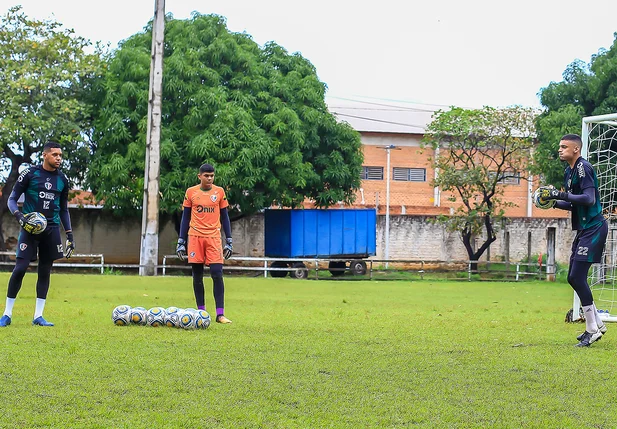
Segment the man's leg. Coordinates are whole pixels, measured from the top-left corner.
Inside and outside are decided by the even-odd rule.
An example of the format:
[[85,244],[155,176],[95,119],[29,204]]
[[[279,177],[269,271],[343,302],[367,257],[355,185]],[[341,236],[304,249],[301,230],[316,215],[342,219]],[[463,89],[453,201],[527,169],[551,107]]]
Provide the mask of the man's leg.
[[50,286],[50,278],[53,261],[40,261],[38,267],[38,277],[36,287],[36,294],[37,294],[35,311],[33,320],[38,321],[37,325],[46,326],[54,326],[50,322],[46,322],[43,316],[44,309],[45,307],[47,294]]
[[197,309],[201,310],[205,310],[205,292],[203,280],[203,274],[204,268],[203,263],[191,263],[192,270],[192,274],[193,286]]
[[223,264],[210,264],[210,272],[213,283],[213,293],[215,301],[216,307],[216,321],[220,323],[231,323],[231,321],[224,316],[224,293]]
[[602,335],[597,324],[597,320],[598,316],[595,309],[592,292],[587,282],[587,275],[592,263],[583,261],[572,260],[568,276],[568,281],[580,298],[585,318],[586,330],[580,337],[580,341],[576,346],[588,346],[602,337]]
[[21,288],[24,276],[30,263],[30,259],[18,258],[17,257],[15,266],[9,280],[7,293],[6,304],[3,316],[0,320],[0,327],[5,327],[10,325],[14,304],[17,296]]

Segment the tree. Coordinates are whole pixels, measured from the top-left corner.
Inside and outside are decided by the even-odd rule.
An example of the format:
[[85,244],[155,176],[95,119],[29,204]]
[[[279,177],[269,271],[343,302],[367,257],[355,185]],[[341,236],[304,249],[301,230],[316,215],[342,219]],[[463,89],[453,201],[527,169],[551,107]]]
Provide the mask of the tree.
[[[437,216],[437,221],[446,225],[448,231],[459,231],[470,261],[478,261],[487,249],[496,239],[496,231],[504,216],[505,208],[514,204],[502,200],[504,189],[503,182],[510,177],[523,178],[531,155],[530,150],[534,141],[534,124],[535,114],[533,110],[519,107],[500,109],[486,107],[479,110],[468,110],[460,108],[453,108],[448,111],[438,111],[427,128],[423,144],[434,148],[436,154],[431,160],[433,166],[438,172],[437,178],[433,180],[433,185],[438,187],[444,192],[452,193],[448,200],[458,203],[453,214]],[[471,241],[485,232],[485,241],[475,250]],[[477,263],[473,263],[472,269],[477,271]]]
[[39,21],[28,19],[17,6],[10,9],[0,22],[0,118],[0,135],[1,163],[7,174],[2,187],[2,195],[0,199],[0,247],[6,249],[2,226],[3,214],[8,210],[7,201],[22,165],[36,163],[43,146],[50,139],[62,144],[65,161],[63,169],[73,184],[83,181],[90,150],[88,143],[88,133],[90,129],[90,113],[88,98],[92,83],[101,73],[100,48],[91,54],[84,52],[91,44],[83,38],[75,37],[72,30],[63,29],[60,23],[53,21]]
[[533,173],[542,173],[544,182],[560,188],[563,184],[563,176],[564,166],[558,159],[557,153],[560,137],[569,133],[581,134],[582,117],[599,115],[617,112],[617,33],[615,33],[615,39],[609,51],[602,49],[592,57],[589,65],[578,59],[569,65],[564,72],[562,82],[552,82],[546,87],[539,91],[541,103],[546,109],[537,117],[538,145],[534,155]]
[[[186,187],[197,184],[196,174],[200,165],[208,161],[216,167],[216,183],[226,189],[235,216],[249,214],[275,203],[291,207],[299,206],[308,197],[318,206],[326,207],[340,201],[351,202],[360,183],[362,158],[359,134],[347,124],[338,123],[328,111],[324,101],[326,85],[318,80],[314,66],[298,53],[291,55],[272,41],[261,48],[246,34],[228,32],[224,17],[194,13],[190,20],[177,20],[167,17],[165,40],[160,184],[161,194],[160,213],[178,213]],[[118,214],[138,215],[142,204],[151,36],[151,23],[145,31],[126,39],[110,60],[109,71],[101,88],[95,132],[96,147],[87,182],[97,195]]]

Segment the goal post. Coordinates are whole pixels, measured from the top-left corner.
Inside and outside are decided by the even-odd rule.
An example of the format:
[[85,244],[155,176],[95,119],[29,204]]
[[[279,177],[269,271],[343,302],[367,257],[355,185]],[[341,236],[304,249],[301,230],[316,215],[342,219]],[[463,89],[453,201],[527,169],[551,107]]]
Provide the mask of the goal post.
[[[583,145],[581,155],[593,165],[598,181],[598,188],[604,216],[607,220],[609,228],[605,249],[600,263],[593,265],[588,280],[594,295],[594,301],[603,321],[617,322],[617,113],[586,117],[582,121],[582,128],[581,137]],[[580,302],[578,295],[574,292],[572,321],[582,319],[580,312]]]

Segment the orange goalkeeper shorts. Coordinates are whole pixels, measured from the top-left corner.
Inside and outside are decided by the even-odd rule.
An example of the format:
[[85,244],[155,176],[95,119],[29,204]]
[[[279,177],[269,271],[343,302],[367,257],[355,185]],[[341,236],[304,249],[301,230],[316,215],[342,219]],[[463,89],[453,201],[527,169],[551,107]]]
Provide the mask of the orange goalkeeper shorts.
[[188,238],[188,263],[202,263],[206,265],[215,264],[222,264],[224,259],[223,254],[221,238],[219,237],[212,237],[190,236]]

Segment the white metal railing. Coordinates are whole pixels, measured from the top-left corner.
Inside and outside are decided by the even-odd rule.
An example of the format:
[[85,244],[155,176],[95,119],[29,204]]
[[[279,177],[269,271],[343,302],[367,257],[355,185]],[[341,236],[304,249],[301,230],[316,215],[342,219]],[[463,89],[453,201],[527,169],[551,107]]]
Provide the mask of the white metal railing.
[[[85,258],[96,258],[101,261],[98,263],[87,263],[65,262],[54,262],[54,267],[82,268],[100,268],[100,273],[104,274],[105,263],[104,262],[104,254],[73,254],[72,258],[76,259]],[[0,255],[12,257],[16,255],[15,251],[0,251]],[[0,261],[0,265],[15,265],[15,260],[13,259],[9,261]],[[70,261],[64,258],[58,261]],[[37,264],[36,262],[33,262],[33,266]]]

